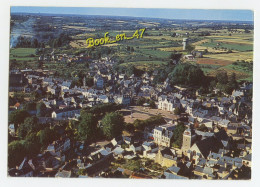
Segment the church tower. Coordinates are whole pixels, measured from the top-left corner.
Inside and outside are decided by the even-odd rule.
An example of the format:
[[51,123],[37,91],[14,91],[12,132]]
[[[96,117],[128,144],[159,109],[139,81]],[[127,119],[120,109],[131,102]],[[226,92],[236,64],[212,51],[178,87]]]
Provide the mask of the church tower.
[[193,143],[196,138],[196,136],[193,132],[192,134],[192,130],[189,128],[185,130],[183,134],[182,150],[183,154],[186,155],[187,155],[188,150],[190,149]]

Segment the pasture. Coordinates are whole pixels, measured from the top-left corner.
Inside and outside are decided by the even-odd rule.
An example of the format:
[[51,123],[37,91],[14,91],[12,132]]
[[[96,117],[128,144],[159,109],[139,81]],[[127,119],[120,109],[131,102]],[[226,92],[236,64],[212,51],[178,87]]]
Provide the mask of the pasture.
[[36,54],[35,53],[35,48],[11,48],[10,51],[10,60],[11,60],[15,59],[18,62],[27,62],[36,61],[38,58]]

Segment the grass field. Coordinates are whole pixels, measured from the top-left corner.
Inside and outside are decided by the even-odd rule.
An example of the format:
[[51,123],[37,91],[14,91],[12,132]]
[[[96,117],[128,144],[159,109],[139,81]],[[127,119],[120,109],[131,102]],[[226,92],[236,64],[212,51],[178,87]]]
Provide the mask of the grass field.
[[10,55],[16,55],[18,57],[26,57],[32,54],[35,55],[35,48],[11,48],[10,51]]
[[253,50],[253,46],[251,45],[245,44],[233,43],[215,42],[210,42],[206,43],[203,43],[202,46],[211,47],[226,48],[231,50],[240,51],[251,51]]
[[205,64],[210,65],[214,65],[225,66],[229,64],[231,64],[234,62],[232,61],[225,60],[210,58],[199,58],[197,62],[199,64],[203,64],[203,65]]
[[214,54],[208,54],[204,55],[204,57],[209,58],[213,58],[223,60],[233,61],[234,62],[238,60],[242,60],[249,61],[247,62],[253,61],[253,51],[250,51],[246,52],[236,52],[230,53]]
[[35,48],[13,48],[11,49],[10,50],[10,60],[16,59],[17,62],[36,61],[38,58],[35,53]]
[[[232,64],[238,60],[243,60],[250,63],[253,59],[253,33],[232,33],[232,35],[225,29],[223,29],[219,32],[213,33],[209,36],[199,36],[199,33],[203,31],[207,31],[207,29],[201,28],[199,30],[193,33],[190,32],[190,45],[194,46],[196,50],[203,51],[207,49],[209,53],[204,55],[204,58],[196,58],[193,63],[200,66],[204,73],[211,76],[215,76],[217,70],[222,69],[226,70],[230,75],[233,71],[237,74],[237,78],[241,80],[252,80],[252,70],[245,67],[236,66]],[[143,38],[122,41],[112,44],[104,45],[112,48],[115,52],[114,57],[125,61],[120,66],[126,66],[131,64],[135,65],[138,69],[154,69],[158,68],[162,65],[166,65],[169,60],[170,54],[174,51],[180,51],[184,56],[188,52],[182,50],[182,41],[187,31],[183,30],[150,30],[147,28],[146,32],[148,36],[144,34]],[[73,40],[69,43],[74,49],[70,50],[79,50],[87,47],[86,43],[86,39],[90,37],[95,38],[99,38],[104,36],[105,31],[93,31],[95,32],[90,32],[73,36]],[[30,48],[28,49],[11,49],[10,54],[10,59],[16,59],[19,61],[36,61],[38,57],[31,57],[30,55],[35,54],[35,50]],[[124,33],[128,36],[130,36],[135,32],[132,30],[109,30],[109,36],[113,38],[118,34]],[[184,36],[174,37],[171,36],[174,31]],[[156,24],[156,22],[150,22],[148,23],[139,23],[148,26]],[[133,51],[126,50],[128,46],[134,49]],[[82,29],[80,25],[75,27],[75,29]],[[232,50],[232,53],[227,53],[228,49]],[[52,66],[51,64],[45,65]]]
[[221,66],[220,65],[216,65],[204,64],[199,64],[199,66],[205,74],[206,75],[210,74],[211,71],[219,69]]

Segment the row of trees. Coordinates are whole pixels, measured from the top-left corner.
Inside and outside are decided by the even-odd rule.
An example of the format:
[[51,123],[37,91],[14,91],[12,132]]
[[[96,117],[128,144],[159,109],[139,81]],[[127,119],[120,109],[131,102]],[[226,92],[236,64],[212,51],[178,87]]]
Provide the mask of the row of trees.
[[69,35],[65,33],[61,33],[58,37],[54,39],[50,39],[49,41],[49,45],[53,48],[62,47],[67,44],[72,40],[70,36]]
[[33,38],[22,37],[24,36],[20,36],[17,38],[16,45],[13,47],[20,48],[45,48],[45,44],[43,42],[39,42],[36,38],[31,39]]

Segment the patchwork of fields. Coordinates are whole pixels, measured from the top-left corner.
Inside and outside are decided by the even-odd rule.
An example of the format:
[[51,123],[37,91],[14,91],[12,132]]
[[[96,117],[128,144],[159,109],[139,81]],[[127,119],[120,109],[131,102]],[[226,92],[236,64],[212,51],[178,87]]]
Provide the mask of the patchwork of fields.
[[[189,38],[189,45],[193,46],[198,51],[207,51],[203,56],[203,58],[196,58],[193,63],[199,65],[206,74],[213,76],[215,75],[217,70],[226,70],[230,74],[234,71],[240,80],[252,80],[252,69],[245,69],[233,65],[234,62],[239,61],[244,61],[247,63],[252,63],[253,59],[253,33],[242,33],[242,31],[235,33],[231,33],[226,30],[222,30],[214,33],[208,36],[199,36],[197,33],[208,30],[203,28],[202,28],[197,31],[186,36],[187,31],[183,30],[175,30],[174,32],[178,32],[180,36],[173,37],[172,35],[173,31],[169,30],[151,30],[147,29],[143,38],[117,42],[117,43],[104,45],[116,51],[113,55],[120,60],[124,60],[122,66],[126,66],[133,63],[138,69],[155,69],[170,62],[170,55],[175,51],[182,53],[183,55],[190,54],[186,51],[183,51],[182,42],[182,38]],[[16,62],[22,62],[34,65],[38,58],[34,48],[15,48],[10,50],[10,60],[16,59]],[[75,49],[87,48],[86,39],[90,37],[95,38],[101,37],[105,34],[98,31],[90,31],[84,34],[79,34],[72,37],[72,40],[69,45]],[[114,37],[120,33],[124,33],[128,36],[133,35],[133,30],[128,30],[114,31],[109,31],[109,36]],[[157,23],[148,23],[152,25]],[[128,50],[129,46],[132,50]]]

